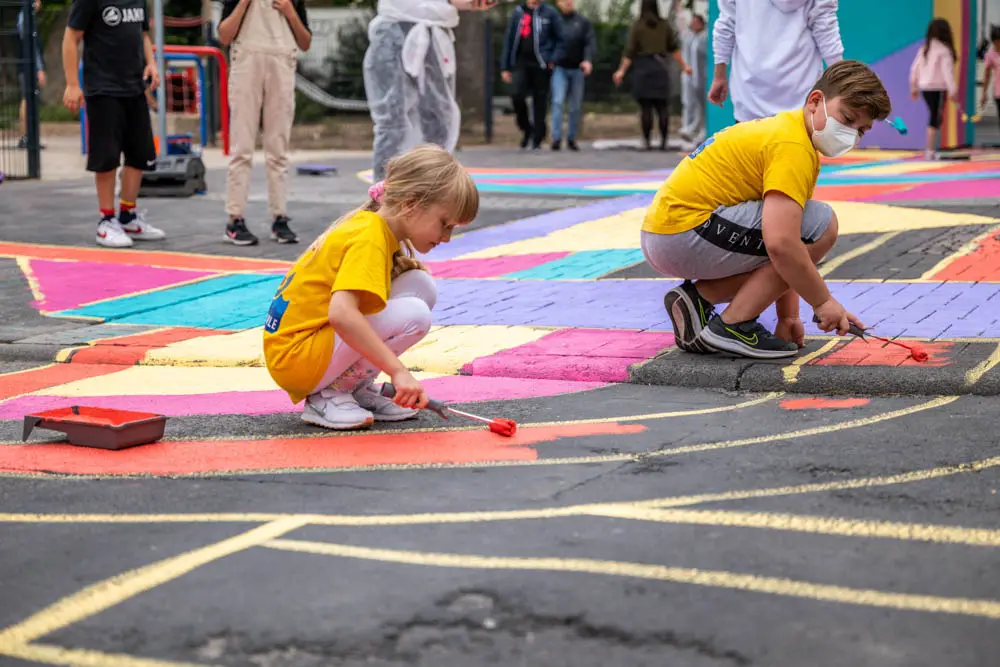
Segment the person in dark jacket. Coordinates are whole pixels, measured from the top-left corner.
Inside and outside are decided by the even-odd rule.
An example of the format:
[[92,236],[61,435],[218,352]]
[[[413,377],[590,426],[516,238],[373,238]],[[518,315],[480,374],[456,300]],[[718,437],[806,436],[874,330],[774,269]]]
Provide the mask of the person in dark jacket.
[[552,74],[552,150],[559,150],[561,146],[564,102],[569,99],[568,111],[569,115],[566,138],[568,149],[577,151],[576,138],[583,101],[584,89],[584,78],[591,73],[593,60],[596,54],[596,38],[592,23],[585,17],[575,11],[574,0],[558,0],[557,4],[563,18],[564,49],[562,58],[557,62]]
[[[547,133],[546,122],[551,73],[556,63],[562,58],[563,46],[562,19],[557,10],[539,0],[525,0],[524,4],[520,5],[513,11],[507,28],[501,62],[502,81],[514,86],[512,99],[517,119],[517,124],[522,133],[521,147],[525,148],[531,141],[535,150],[539,149]],[[533,109],[533,119],[529,119],[526,100],[528,96],[532,97]]]
[[661,141],[659,150],[666,150],[669,125],[668,104],[670,93],[670,79],[667,60],[668,55],[679,64],[684,73],[690,75],[692,71],[681,54],[681,45],[670,23],[660,16],[657,0],[641,0],[640,16],[631,24],[619,69],[613,74],[614,84],[620,86],[629,67],[633,68],[632,81],[633,95],[641,106],[641,124],[645,148],[651,150],[651,136],[654,110],[658,118]]

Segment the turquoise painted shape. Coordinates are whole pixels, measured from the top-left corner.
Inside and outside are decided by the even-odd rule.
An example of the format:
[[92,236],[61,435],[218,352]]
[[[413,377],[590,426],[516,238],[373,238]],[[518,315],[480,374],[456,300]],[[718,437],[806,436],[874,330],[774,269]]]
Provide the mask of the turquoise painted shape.
[[122,323],[167,326],[184,326],[214,329],[228,329],[230,324],[244,321],[258,313],[261,325],[272,296],[284,276],[257,274],[231,274],[194,283],[143,294],[116,299],[74,309],[61,311],[55,316],[72,317],[76,316],[95,317]]
[[503,277],[526,280],[558,280],[595,279],[621,269],[645,261],[641,249],[612,249],[610,250],[586,251],[576,252],[563,258],[551,261],[532,268],[504,275]]

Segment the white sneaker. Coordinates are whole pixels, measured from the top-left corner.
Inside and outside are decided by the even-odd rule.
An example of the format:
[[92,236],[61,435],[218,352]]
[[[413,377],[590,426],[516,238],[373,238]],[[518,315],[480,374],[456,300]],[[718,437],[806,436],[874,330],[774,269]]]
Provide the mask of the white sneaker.
[[111,218],[109,219],[102,219],[99,223],[97,228],[96,239],[97,244],[105,247],[114,248],[132,247],[133,243],[132,238],[127,234],[117,218]]
[[367,427],[371,426],[374,421],[373,414],[359,405],[357,401],[351,394],[325,389],[306,398],[302,417],[303,421],[315,425],[336,430],[343,430]]
[[353,395],[359,405],[373,414],[376,421],[393,422],[415,418],[420,411],[414,409],[401,407],[388,398],[383,396],[375,388],[373,382],[367,382],[356,388]]
[[130,222],[122,226],[124,230],[132,239],[146,241],[160,240],[165,238],[165,232],[147,222],[145,218],[146,210],[140,212],[136,212],[135,218]]

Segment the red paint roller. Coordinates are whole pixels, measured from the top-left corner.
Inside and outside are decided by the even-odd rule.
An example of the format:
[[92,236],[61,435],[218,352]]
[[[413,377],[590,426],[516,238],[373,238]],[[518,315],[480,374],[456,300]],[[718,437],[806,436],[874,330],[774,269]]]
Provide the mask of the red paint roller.
[[[926,362],[929,358],[929,354],[919,345],[910,345],[894,340],[878,336],[873,334],[867,329],[862,329],[851,322],[849,332],[867,342],[866,336],[907,349],[914,360],[918,362]],[[818,324],[820,319],[814,315],[813,321]]]
[[[448,420],[447,411],[488,425],[490,431],[506,437],[514,436],[518,424],[512,420],[502,418],[492,419],[469,413],[453,408],[442,402],[431,399],[426,408],[438,414],[444,419]],[[394,397],[396,393],[394,386],[390,383],[384,383],[381,390],[381,394],[388,398]]]

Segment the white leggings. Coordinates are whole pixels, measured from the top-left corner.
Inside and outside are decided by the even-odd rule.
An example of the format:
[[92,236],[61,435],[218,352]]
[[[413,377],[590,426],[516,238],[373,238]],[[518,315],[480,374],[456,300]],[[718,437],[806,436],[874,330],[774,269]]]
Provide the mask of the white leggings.
[[[433,278],[424,270],[409,270],[392,281],[389,299],[383,311],[365,318],[369,324],[393,352],[398,356],[424,338],[431,327],[431,311],[436,304],[437,290]],[[318,392],[329,387],[337,391],[351,392],[361,384],[375,378],[380,373],[378,369],[337,335],[331,360],[326,372],[312,393]]]

